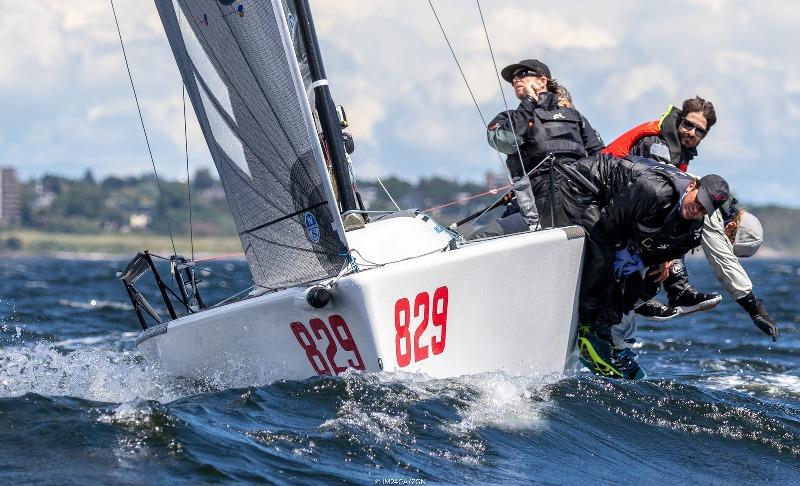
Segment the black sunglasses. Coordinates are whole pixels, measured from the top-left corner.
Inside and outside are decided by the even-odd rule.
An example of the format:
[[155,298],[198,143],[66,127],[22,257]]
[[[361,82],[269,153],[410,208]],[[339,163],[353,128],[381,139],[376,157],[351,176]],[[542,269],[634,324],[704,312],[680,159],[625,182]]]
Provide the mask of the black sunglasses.
[[694,130],[697,137],[701,138],[705,137],[708,131],[707,129],[704,129],[696,125],[690,121],[685,118],[681,118],[681,126],[684,130],[689,131]]
[[522,78],[530,76],[532,76],[536,77],[541,76],[536,72],[532,70],[524,69],[516,72],[512,75],[512,79],[517,77]]

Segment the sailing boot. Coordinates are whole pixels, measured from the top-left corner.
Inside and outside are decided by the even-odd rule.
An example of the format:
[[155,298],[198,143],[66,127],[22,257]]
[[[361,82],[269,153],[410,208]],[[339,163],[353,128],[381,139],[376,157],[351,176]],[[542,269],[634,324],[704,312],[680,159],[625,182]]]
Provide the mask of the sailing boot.
[[656,321],[665,321],[676,317],[681,314],[676,308],[662,304],[659,300],[652,299],[635,308],[635,313],[640,316],[644,317],[646,319]]
[[695,288],[691,287],[678,294],[672,298],[673,296],[669,299],[669,305],[676,308],[682,315],[702,311],[708,310],[718,305],[722,299],[721,295],[715,292],[710,293],[698,292]]
[[631,349],[627,347],[622,349],[615,348],[612,354],[612,363],[622,374],[624,379],[633,380],[642,379],[646,378],[646,373],[639,365],[636,359],[637,357],[636,353]]
[[636,355],[630,348],[617,349],[610,341],[610,337],[605,339],[589,326],[579,326],[578,341],[581,363],[597,375],[617,379],[645,379],[646,374],[636,361]]
[[578,328],[578,343],[581,363],[596,375],[614,378],[623,378],[622,373],[612,365],[613,351],[613,345],[610,341],[610,337],[605,339],[598,335],[590,326],[583,325]]

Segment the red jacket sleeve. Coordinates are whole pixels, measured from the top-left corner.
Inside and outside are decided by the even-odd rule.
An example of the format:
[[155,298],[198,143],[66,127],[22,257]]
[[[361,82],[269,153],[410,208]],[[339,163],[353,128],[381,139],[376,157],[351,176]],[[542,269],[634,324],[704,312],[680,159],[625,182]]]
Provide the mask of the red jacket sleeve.
[[626,132],[621,135],[602,150],[603,153],[618,157],[623,157],[629,155],[632,147],[640,139],[646,136],[659,135],[660,133],[659,121],[646,122]]

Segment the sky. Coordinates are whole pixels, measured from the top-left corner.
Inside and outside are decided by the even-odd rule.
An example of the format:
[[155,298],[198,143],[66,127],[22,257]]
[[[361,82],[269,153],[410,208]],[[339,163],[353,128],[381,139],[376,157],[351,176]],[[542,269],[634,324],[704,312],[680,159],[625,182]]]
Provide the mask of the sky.
[[[800,28],[800,1],[672,0],[653,2],[614,0],[513,1],[480,0],[498,69],[526,58],[538,58],[548,64],[555,78],[570,89],[576,106],[608,142],[635,125],[659,118],[667,106],[697,95],[713,101],[719,118],[690,167],[698,175],[717,172],[728,180],[735,194],[746,203],[800,207],[800,166],[796,156],[800,136]],[[432,0],[482,113],[476,108],[426,0],[310,0],[335,101],[345,107],[355,138],[382,178],[392,174],[411,180],[438,175],[461,181],[482,181],[487,171],[500,171],[503,163],[486,143],[484,124],[505,107],[476,2],[469,0]],[[0,0],[0,166],[15,166],[23,180],[49,173],[77,177],[89,169],[97,176],[145,174],[152,170],[121,51],[110,4],[107,0],[15,2]],[[182,85],[153,3],[145,0],[114,0],[160,177],[185,179]],[[189,106],[189,171],[212,165],[200,131]],[[354,158],[354,169],[360,179],[373,177],[362,157]],[[509,104],[517,105],[509,84],[502,83]]]

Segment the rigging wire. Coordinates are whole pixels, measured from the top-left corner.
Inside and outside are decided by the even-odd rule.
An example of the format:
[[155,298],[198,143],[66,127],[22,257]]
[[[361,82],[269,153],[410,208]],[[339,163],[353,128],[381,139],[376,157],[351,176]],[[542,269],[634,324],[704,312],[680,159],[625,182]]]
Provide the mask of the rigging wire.
[[[513,120],[510,115],[510,111],[498,70],[496,60],[490,40],[490,38],[480,4],[480,0],[476,0],[476,2],[484,31],[487,43],[497,79],[500,92],[506,111],[509,115],[509,120],[514,137],[515,145],[523,174],[528,172],[517,140],[516,131],[513,122]],[[510,175],[509,178],[511,180]]]
[[438,24],[460,73],[475,106],[481,118],[484,127],[487,126],[486,120],[479,106],[460,64],[443,26],[433,5],[431,0],[428,0],[429,5]]
[[[187,193],[189,217],[189,226],[191,254],[191,260],[193,261],[195,257],[193,235],[193,219],[191,199],[191,184],[189,163],[188,142],[188,132],[186,112],[186,87],[181,79],[182,95],[182,103],[185,153],[186,170],[187,178]],[[179,29],[184,30],[180,24],[184,18],[182,10],[178,9],[177,15],[178,17]]]
[[377,181],[389,198],[398,211],[402,211],[399,206],[383,183],[381,179],[378,175],[373,165],[368,157],[367,157],[360,144],[356,144],[357,149],[361,155],[367,163],[370,170]]
[[187,179],[187,192],[189,216],[189,226],[191,255],[191,260],[193,261],[195,256],[193,240],[193,221],[191,197],[191,184],[189,164],[188,143],[188,136],[186,112],[186,90],[182,83],[183,88],[182,92],[183,96],[183,116],[184,128],[185,150],[185,156]]
[[152,150],[146,130],[142,112],[136,91],[123,40],[113,0],[109,0],[110,2],[121,46],[126,68],[129,78],[142,128],[155,177],[161,198],[161,205],[168,227],[174,254],[177,254],[171,223],[167,212],[165,195],[157,171]]
[[[443,26],[433,5],[431,0],[428,0],[429,5],[442,33],[460,73],[475,106],[479,114],[483,124],[485,130],[488,124],[480,108],[458,59],[451,44]],[[496,151],[498,160],[502,167],[503,172],[508,175],[508,171],[499,152]],[[512,179],[508,176],[509,182]]]

